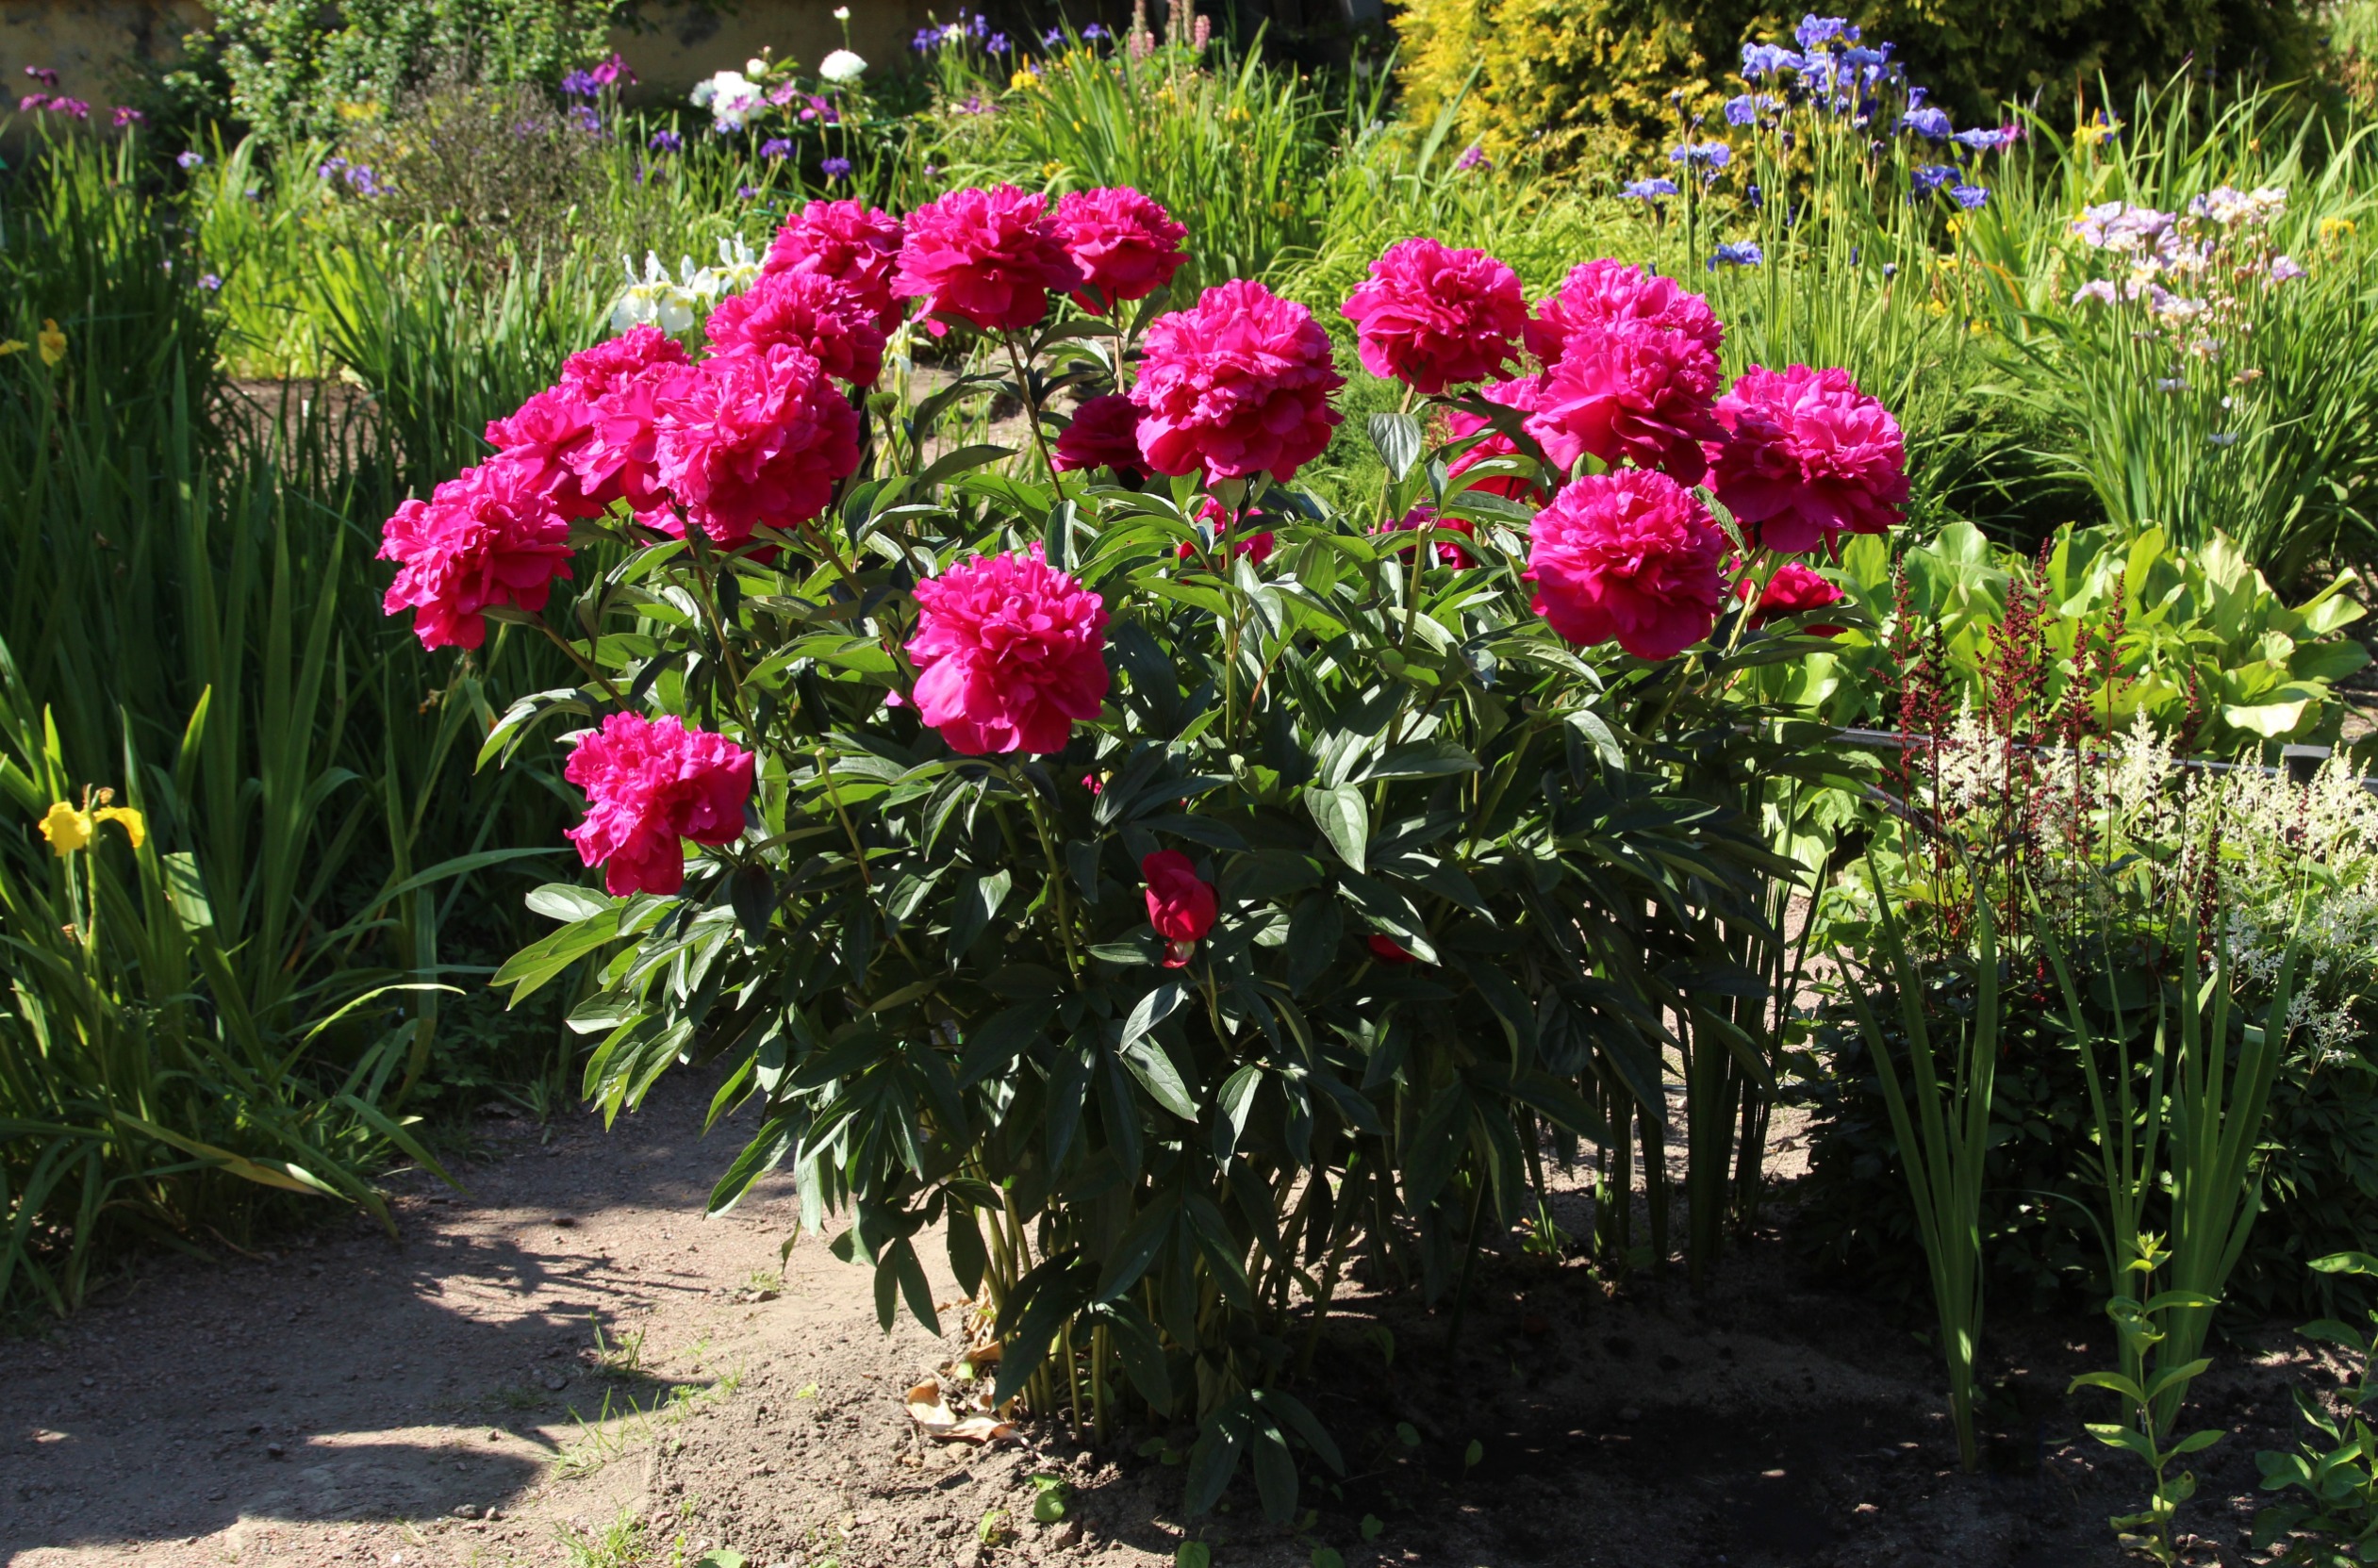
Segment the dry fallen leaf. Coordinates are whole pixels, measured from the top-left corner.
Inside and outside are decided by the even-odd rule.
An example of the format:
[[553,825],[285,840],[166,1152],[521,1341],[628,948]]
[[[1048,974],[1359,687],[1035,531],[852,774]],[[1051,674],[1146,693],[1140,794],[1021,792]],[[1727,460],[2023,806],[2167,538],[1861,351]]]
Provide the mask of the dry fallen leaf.
[[942,1441],[960,1441],[986,1444],[1016,1437],[1014,1425],[988,1415],[972,1415],[960,1420],[947,1406],[937,1378],[929,1378],[909,1389],[906,1400],[907,1411],[926,1436]]

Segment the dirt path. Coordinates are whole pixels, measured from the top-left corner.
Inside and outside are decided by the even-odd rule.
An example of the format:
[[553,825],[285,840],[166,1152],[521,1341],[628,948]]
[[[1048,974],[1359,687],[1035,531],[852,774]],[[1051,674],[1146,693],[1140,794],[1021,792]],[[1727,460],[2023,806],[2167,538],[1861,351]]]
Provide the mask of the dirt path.
[[[763,1568],[1003,1568],[1012,1563],[1159,1568],[1183,1537],[1176,1508],[1188,1433],[1133,1434],[1093,1457],[1054,1422],[993,1451],[929,1444],[910,1430],[901,1394],[952,1350],[909,1322],[881,1334],[867,1278],[808,1240],[778,1263],[794,1214],[786,1183],[764,1184],[731,1216],[701,1221],[700,1200],[738,1141],[732,1128],[701,1139],[702,1084],[676,1078],[609,1135],[585,1116],[548,1147],[529,1123],[490,1119],[465,1196],[401,1178],[402,1242],[348,1224],[275,1256],[222,1266],[163,1262],[46,1342],[0,1345],[0,1560],[17,1568],[289,1563],[294,1568],[687,1568],[715,1547]],[[1304,1391],[1346,1450],[1351,1477],[1307,1495],[1318,1510],[1288,1531],[1261,1524],[1248,1498],[1196,1526],[1217,1568],[1305,1568],[1325,1546],[1351,1568],[1570,1568],[1575,1565],[2059,1568],[2116,1561],[2104,1517],[2138,1505],[2139,1477],[2103,1464],[2060,1393],[2097,1352],[2062,1343],[2072,1324],[1993,1329],[2015,1369],[1992,1420],[1990,1476],[1955,1477],[1931,1352],[1868,1301],[1810,1287],[1772,1242],[1730,1259],[1709,1293],[1597,1282],[1586,1265],[1509,1254],[1482,1267],[1458,1358],[1445,1350],[1445,1321],[1400,1292],[1350,1300]],[[2282,1381],[2303,1362],[2279,1335],[2258,1361],[2234,1355],[2205,1385],[2205,1420],[2237,1432],[2203,1467],[2195,1563],[2232,1562],[2252,1505],[2253,1448],[2292,1440]],[[1035,1474],[1069,1487],[1066,1518],[1034,1524]],[[1583,1194],[1565,1194],[1555,1217],[1575,1234],[1591,1223]]]
[[[164,1263],[43,1344],[6,1347],[10,1375],[0,1382],[0,1559],[24,1568],[118,1562],[481,1563],[555,1560],[566,1529],[606,1533],[628,1509],[652,1553],[725,1543],[707,1506],[665,1462],[694,1432],[734,1422],[769,1429],[772,1442],[752,1444],[749,1478],[800,1472],[775,1516],[748,1533],[798,1538],[867,1531],[856,1475],[904,1439],[900,1374],[942,1359],[920,1329],[879,1334],[866,1279],[811,1242],[779,1267],[779,1245],[794,1225],[782,1184],[761,1187],[735,1214],[704,1223],[698,1211],[733,1134],[699,1138],[701,1096],[679,1083],[606,1138],[592,1122],[542,1149],[525,1122],[487,1121],[487,1159],[467,1170],[468,1195],[400,1178],[401,1243],[359,1226],[227,1268]],[[1004,1454],[961,1483],[969,1497],[1006,1497],[1020,1455]]]

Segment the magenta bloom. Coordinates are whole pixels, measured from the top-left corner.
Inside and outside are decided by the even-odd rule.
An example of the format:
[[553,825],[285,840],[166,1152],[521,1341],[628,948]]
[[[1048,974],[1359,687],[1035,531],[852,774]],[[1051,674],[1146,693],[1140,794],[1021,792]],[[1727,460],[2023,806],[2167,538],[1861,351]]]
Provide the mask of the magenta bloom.
[[1187,232],[1161,205],[1133,188],[1122,187],[1069,193],[1059,199],[1053,225],[1084,284],[1073,296],[1086,309],[1101,312],[1116,302],[1141,299],[1168,284],[1186,259],[1181,248]]
[[603,865],[606,889],[615,897],[639,892],[666,895],[680,891],[684,878],[683,838],[709,845],[731,844],[744,833],[744,806],[753,789],[753,754],[716,733],[686,729],[674,715],[652,720],[625,712],[607,715],[601,727],[579,739],[565,767],[565,777],[586,792],[588,802],[586,819],[568,833],[587,866]]
[[1726,540],[1709,511],[1688,489],[1664,474],[1643,470],[1622,470],[1573,480],[1532,520],[1528,579],[1537,585],[1532,607],[1570,642],[1586,646],[1615,639],[1628,653],[1643,659],[1666,659],[1706,637],[1713,626],[1723,592],[1720,569]]
[[[707,359],[662,398],[655,425],[657,476],[690,521],[724,548],[746,542],[758,523],[786,528],[817,516],[830,502],[834,484],[856,469],[859,460],[857,415],[813,357],[800,348],[780,345]],[[682,525],[673,518],[655,522],[668,533],[680,533]]]
[[1053,752],[1065,748],[1074,721],[1096,718],[1112,680],[1103,659],[1108,615],[1100,599],[1070,576],[1048,566],[1037,543],[1023,553],[974,557],[916,586],[920,624],[905,649],[920,670],[912,694],[921,718],[959,752],[974,755],[1011,751]]
[[656,404],[663,388],[691,373],[691,361],[682,344],[652,325],[640,325],[566,359],[556,390],[584,408],[587,425],[584,438],[562,449],[590,506],[604,507],[622,497],[638,512],[658,504],[654,463]]
[[1759,545],[1790,554],[1833,545],[1841,534],[1882,534],[1903,520],[1908,487],[1903,432],[1879,401],[1862,392],[1845,371],[1792,365],[1780,372],[1759,367],[1748,369],[1715,406],[1726,434],[1715,450],[1710,487]]
[[1137,436],[1149,469],[1173,476],[1203,470],[1210,481],[1267,471],[1281,481],[1322,452],[1340,418],[1328,400],[1342,386],[1326,332],[1305,308],[1279,298],[1252,280],[1234,279],[1207,289],[1194,308],[1163,315],[1147,330],[1141,376],[1129,395],[1143,414]]
[[1138,411],[1127,395],[1111,393],[1085,399],[1077,411],[1072,421],[1060,436],[1051,454],[1051,461],[1059,470],[1077,470],[1106,467],[1128,478],[1145,479],[1148,474],[1137,440]]
[[1049,220],[1045,197],[1003,184],[989,190],[959,189],[923,206],[911,215],[892,285],[894,294],[925,299],[930,312],[961,318],[986,331],[1019,331],[1036,324],[1048,315],[1050,292],[1069,292],[1082,281]]
[[1368,279],[1355,289],[1341,313],[1357,324],[1361,363],[1375,376],[1401,380],[1422,394],[1436,394],[1449,385],[1480,381],[1499,374],[1516,351],[1516,341],[1528,319],[1518,278],[1510,267],[1480,250],[1450,250],[1430,238],[1411,238],[1392,245],[1370,268]]
[[[1615,326],[1584,325],[1570,334],[1545,378],[1541,413],[1528,422],[1530,433],[1557,430],[1607,464],[1659,469],[1683,484],[1697,484],[1708,469],[1702,443],[1721,433],[1711,409],[1719,375],[1717,357],[1698,338],[1631,321]],[[1547,451],[1560,462],[1561,454],[1546,440]]]
[[[1493,384],[1479,389],[1486,400],[1528,414],[1522,427],[1544,450],[1545,456],[1565,474],[1584,450],[1573,435],[1542,418],[1546,378],[1541,374]],[[1448,466],[1448,476],[1460,475],[1489,458],[1526,455],[1511,437],[1493,430],[1483,417],[1452,408],[1446,413],[1449,437],[1457,441],[1488,430],[1486,437],[1452,459]],[[1478,481],[1476,489],[1518,500],[1529,491],[1529,482],[1516,477],[1498,477]]]
[[1723,327],[1703,296],[1688,292],[1673,280],[1607,257],[1574,267],[1556,294],[1540,303],[1537,316],[1526,324],[1527,350],[1548,366],[1558,358],[1569,335],[1584,326],[1611,327],[1637,321],[1693,338],[1714,357],[1722,348]]
[[385,523],[379,558],[402,563],[384,599],[384,614],[415,609],[415,631],[424,647],[480,648],[485,636],[484,612],[492,605],[511,605],[534,614],[544,609],[553,580],[571,576],[567,520],[555,507],[534,464],[499,456],[437,487],[430,500],[409,499]]
[[600,517],[609,499],[598,500],[585,492],[575,466],[589,441],[594,413],[585,397],[565,383],[536,393],[511,416],[488,421],[484,436],[502,456],[523,466],[557,513],[566,519]]
[[764,274],[805,272],[843,284],[885,330],[897,322],[900,310],[891,287],[904,230],[900,221],[857,200],[811,201],[786,221],[771,243],[762,266]]
[[[1759,602],[1750,615],[1754,627],[1778,617],[1822,608],[1842,602],[1844,595],[1839,586],[1799,561],[1787,561],[1776,569],[1759,591]],[[1756,584],[1747,576],[1737,583],[1734,592],[1738,600],[1749,602]],[[1814,624],[1804,629],[1810,634],[1828,636],[1837,635],[1844,629],[1839,625]]]
[[1167,941],[1166,967],[1184,967],[1192,957],[1196,944],[1210,933],[1219,913],[1215,888],[1197,875],[1193,862],[1180,850],[1155,850],[1142,859],[1142,872],[1146,883],[1145,900],[1151,926]]
[[860,388],[872,386],[881,373],[885,333],[880,322],[845,285],[814,272],[762,273],[747,292],[721,300],[709,316],[705,328],[716,352],[761,352],[780,344],[801,348],[817,360],[827,374]]

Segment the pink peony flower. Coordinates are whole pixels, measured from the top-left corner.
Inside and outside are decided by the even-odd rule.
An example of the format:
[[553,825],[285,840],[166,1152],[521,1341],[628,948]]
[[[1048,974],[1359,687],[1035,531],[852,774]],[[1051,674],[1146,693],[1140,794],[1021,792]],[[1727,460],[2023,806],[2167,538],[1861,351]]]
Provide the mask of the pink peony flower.
[[1643,659],[1665,659],[1704,638],[1713,627],[1723,590],[1719,572],[1725,539],[1707,508],[1689,490],[1664,474],[1640,470],[1580,477],[1566,486],[1532,521],[1528,579],[1538,586],[1532,607],[1572,644],[1588,645],[1614,639],[1629,653]]
[[1335,371],[1328,335],[1303,307],[1280,299],[1252,280],[1235,279],[1207,289],[1195,307],[1159,317],[1145,336],[1142,372],[1130,396],[1143,415],[1138,431],[1141,451],[1153,471],[1176,476],[1204,470],[1209,481],[1269,471],[1282,481],[1321,453],[1341,417],[1328,402],[1344,380]]
[[1840,534],[1882,534],[1903,519],[1908,490],[1903,433],[1890,413],[1841,369],[1815,371],[1795,364],[1779,372],[1757,366],[1746,371],[1715,406],[1725,436],[1713,451],[1712,490],[1760,546],[1791,554],[1833,545]]
[[484,612],[492,605],[511,605],[534,614],[544,609],[553,580],[571,576],[567,520],[555,507],[535,464],[499,456],[437,487],[429,500],[409,499],[385,523],[379,558],[402,563],[384,599],[384,614],[415,609],[415,631],[424,647],[481,647],[485,636]]
[[900,312],[892,287],[903,233],[901,222],[857,200],[812,200],[786,221],[771,243],[762,265],[763,274],[811,273],[843,284],[886,331],[897,322]]
[[1122,187],[1069,193],[1059,199],[1053,224],[1083,284],[1072,296],[1087,310],[1104,311],[1116,302],[1141,299],[1168,284],[1186,259],[1181,248],[1187,232],[1161,205],[1133,188]]
[[1569,335],[1582,326],[1614,326],[1636,321],[1692,338],[1715,356],[1722,349],[1723,327],[1703,296],[1688,292],[1673,280],[1606,257],[1574,267],[1557,293],[1542,302],[1526,328],[1526,349],[1548,366],[1559,357]]
[[723,299],[709,316],[705,328],[715,352],[761,351],[780,343],[802,349],[817,359],[827,374],[860,388],[871,387],[881,374],[885,334],[882,324],[847,286],[814,272],[763,273],[747,292]]
[[692,361],[682,343],[651,324],[638,325],[565,359],[560,383],[592,402],[650,383],[655,372],[689,365]]
[[974,557],[916,586],[919,628],[905,647],[920,670],[913,693],[921,717],[955,750],[969,756],[1010,751],[1054,752],[1067,745],[1073,721],[1096,718],[1112,680],[1103,659],[1107,613],[1098,596],[1047,563],[1037,543],[1023,553]]
[[1004,184],[994,188],[955,190],[918,208],[910,218],[892,285],[894,294],[925,299],[930,312],[961,318],[986,331],[1018,331],[1034,325],[1048,315],[1049,293],[1073,290],[1082,280],[1048,218],[1046,198]]
[[1216,889],[1197,875],[1193,862],[1180,850],[1157,850],[1144,857],[1141,865],[1146,886],[1145,898],[1150,923],[1167,942],[1166,967],[1183,967],[1191,959],[1197,943],[1210,933],[1218,915]]
[[661,483],[684,510],[684,521],[673,517],[654,520],[664,531],[682,536],[684,522],[691,522],[724,548],[745,543],[760,522],[783,529],[816,517],[829,504],[834,484],[856,469],[859,460],[857,415],[813,357],[800,348],[781,345],[707,359],[661,399],[656,422],[656,467]]
[[[1720,434],[1711,407],[1720,373],[1715,355],[1697,338],[1636,322],[1611,326],[1582,326],[1570,334],[1545,378],[1541,413],[1528,421],[1529,432],[1559,432],[1606,464],[1659,469],[1685,485],[1696,484],[1708,470],[1702,443]],[[1546,438],[1547,451],[1560,462],[1562,454]]]
[[[1844,595],[1838,586],[1800,562],[1788,560],[1776,569],[1759,591],[1758,603],[1751,613],[1752,625],[1759,626],[1777,617],[1823,608],[1842,602]],[[1747,576],[1736,584],[1735,594],[1738,599],[1748,602],[1757,585]],[[1839,625],[1816,624],[1804,628],[1808,634],[1825,636],[1837,635],[1844,629]]]
[[586,409],[586,437],[567,449],[567,458],[589,504],[603,507],[622,498],[637,512],[652,509],[660,501],[654,471],[656,405],[664,388],[691,374],[691,360],[681,343],[653,326],[640,325],[566,359],[556,390],[573,395]]
[[1528,319],[1518,278],[1510,267],[1480,250],[1450,250],[1431,239],[1411,238],[1395,243],[1370,267],[1368,279],[1355,289],[1341,313],[1357,324],[1361,362],[1374,376],[1402,380],[1421,394],[1436,394],[1449,385],[1480,381],[1498,374],[1516,351],[1516,341]]
[[1461,542],[1441,536],[1448,533],[1475,538],[1475,524],[1467,519],[1439,516],[1430,504],[1424,503],[1415,506],[1402,518],[1384,525],[1379,532],[1391,532],[1434,528],[1440,536],[1433,539],[1433,553],[1439,564],[1453,568],[1464,568],[1477,564],[1470,550]]
[[[1522,425],[1564,475],[1583,451],[1574,436],[1538,417],[1543,407],[1546,377],[1536,375],[1490,385],[1479,389],[1484,400],[1530,414]],[[1459,441],[1486,430],[1486,437],[1451,460],[1447,476],[1458,476],[1489,458],[1523,455],[1518,445],[1509,437],[1492,429],[1486,418],[1456,408],[1446,412],[1449,438]],[[1528,481],[1509,476],[1480,480],[1475,487],[1486,492],[1519,500],[1532,488]]]
[[1055,468],[1064,471],[1110,467],[1121,477],[1144,480],[1148,474],[1135,436],[1139,414],[1128,395],[1110,393],[1088,398],[1079,407],[1072,421],[1060,436],[1050,456]]
[[615,897],[633,893],[675,894],[684,882],[683,838],[712,846],[733,843],[744,833],[744,806],[753,791],[753,754],[714,732],[687,730],[674,715],[652,720],[624,711],[606,716],[601,727],[579,739],[565,767],[565,777],[585,790],[589,801],[586,819],[568,833],[586,866],[603,865],[606,889]]
[[594,410],[576,389],[565,384],[537,392],[510,416],[487,421],[484,436],[503,457],[522,465],[557,512],[566,519],[590,518],[602,515],[610,498],[597,499],[585,491],[574,465],[590,439]]

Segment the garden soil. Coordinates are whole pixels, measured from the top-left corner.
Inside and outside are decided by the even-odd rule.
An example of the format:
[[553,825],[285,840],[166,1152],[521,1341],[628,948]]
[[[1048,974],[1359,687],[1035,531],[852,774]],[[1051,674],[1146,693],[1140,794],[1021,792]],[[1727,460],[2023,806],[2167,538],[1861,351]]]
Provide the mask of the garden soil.
[[[1349,1476],[1309,1487],[1294,1527],[1266,1525],[1243,1481],[1219,1512],[1190,1522],[1178,1508],[1187,1432],[1128,1431],[1098,1448],[1045,1419],[989,1447],[928,1440],[905,1412],[910,1387],[935,1374],[954,1397],[963,1313],[946,1271],[934,1277],[946,1334],[878,1326],[870,1279],[811,1238],[780,1255],[797,1213],[788,1182],[766,1181],[729,1215],[703,1221],[702,1198],[741,1137],[732,1124],[702,1137],[703,1086],[685,1074],[609,1131],[582,1114],[561,1129],[484,1117],[457,1193],[416,1173],[392,1179],[399,1236],[346,1220],[257,1258],[154,1261],[47,1338],[0,1344],[0,1560],[12,1568],[283,1564],[295,1568],[683,1568],[711,1553],[763,1568],[1006,1568],[1012,1564],[1156,1568],[1202,1540],[1216,1568],[1327,1564],[1496,1568],[1956,1564],[1965,1568],[2065,1568],[2119,1561],[2106,1517],[2139,1506],[2144,1475],[2082,1433],[2065,1385],[2106,1352],[2090,1324],[1997,1323],[1987,1474],[1959,1475],[1922,1324],[1813,1276],[1772,1236],[1737,1250],[1698,1298],[1677,1279],[1607,1284],[1583,1262],[1497,1252],[1478,1271],[1460,1331],[1409,1291],[1364,1291],[1343,1302],[1302,1390],[1345,1447]],[[2334,1377],[2276,1325],[2224,1347],[2195,1413],[2233,1434],[2203,1460],[2186,1560],[2238,1564],[2255,1499],[2253,1450],[2293,1443],[2288,1381]],[[1588,1198],[1566,1190],[1555,1217],[1574,1234],[1590,1229]]]

